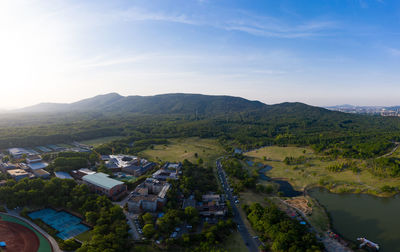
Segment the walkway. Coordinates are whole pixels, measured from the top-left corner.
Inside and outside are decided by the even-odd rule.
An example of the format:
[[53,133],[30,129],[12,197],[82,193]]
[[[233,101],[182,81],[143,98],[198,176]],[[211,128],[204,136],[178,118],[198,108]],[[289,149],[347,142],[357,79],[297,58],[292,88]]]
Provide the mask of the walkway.
[[41,228],[34,223],[29,220],[24,218],[19,215],[18,211],[12,210],[10,210],[6,208],[7,209],[7,213],[2,213],[17,218],[29,224],[30,225],[45,237],[50,243],[54,252],[61,252],[63,251],[59,248],[58,244],[55,239]]

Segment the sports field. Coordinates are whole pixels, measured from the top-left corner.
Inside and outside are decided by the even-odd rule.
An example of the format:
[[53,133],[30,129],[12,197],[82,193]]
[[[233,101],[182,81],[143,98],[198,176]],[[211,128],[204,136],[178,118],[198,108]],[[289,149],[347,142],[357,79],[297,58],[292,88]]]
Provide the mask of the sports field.
[[7,245],[7,251],[35,252],[51,252],[52,249],[50,244],[46,238],[27,223],[17,218],[8,215],[0,214],[1,219],[0,224],[0,241],[6,241]]

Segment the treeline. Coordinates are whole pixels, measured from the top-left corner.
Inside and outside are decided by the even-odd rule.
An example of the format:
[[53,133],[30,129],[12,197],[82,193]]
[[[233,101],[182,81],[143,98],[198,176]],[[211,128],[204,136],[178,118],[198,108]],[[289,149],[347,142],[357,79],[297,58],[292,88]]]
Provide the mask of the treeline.
[[47,154],[43,155],[43,159],[47,161],[51,161],[51,162],[47,169],[51,171],[63,171],[68,172],[82,168],[86,168],[95,165],[96,162],[100,161],[99,153],[93,152],[87,152],[83,153],[79,152],[62,152],[58,153],[52,154]]
[[290,165],[298,165],[305,164],[307,162],[307,158],[305,156],[302,156],[298,157],[285,157],[284,162],[285,164]]
[[93,225],[93,229],[91,232],[91,240],[83,243],[82,247],[76,251],[81,252],[98,251],[123,252],[129,250],[130,246],[128,229],[130,229],[126,223],[125,216],[119,206],[115,205],[105,196],[99,196],[90,192],[86,185],[78,185],[72,180],[64,180],[56,178],[50,180],[34,179],[24,179],[18,182],[9,180],[5,186],[0,187],[0,203],[5,204],[10,208],[30,206],[39,208],[44,207],[65,208],[80,214],[85,218],[87,222]]
[[236,147],[246,150],[268,145],[279,145],[283,146],[288,144],[312,146],[315,151],[334,156],[340,156],[350,158],[370,158],[384,154],[394,146],[393,141],[400,140],[400,119],[340,113],[295,103],[272,106],[268,109],[222,114],[210,114],[206,116],[196,117],[187,114],[167,115],[159,114],[145,115],[129,113],[84,113],[73,116],[69,115],[67,120],[62,116],[53,116],[51,121],[42,114],[43,123],[35,122],[10,126],[3,123],[0,129],[0,148],[5,148],[17,146],[34,146],[46,144],[76,141],[114,135],[126,136],[126,140],[116,141],[110,145],[105,145],[98,148],[99,153],[109,154],[114,151],[124,153],[136,153],[155,144],[164,144],[167,138],[188,137],[218,138],[231,151]]
[[243,166],[242,162],[243,156],[241,155],[235,155],[235,157],[224,158],[221,162],[221,164],[228,175],[238,180],[236,181],[231,181],[231,184],[235,191],[236,192],[240,192],[247,188],[253,190],[257,192],[271,193],[273,191],[273,187],[269,186],[265,186],[257,183],[258,178],[259,174],[256,172],[251,173]]
[[275,205],[271,201],[268,206],[264,207],[257,203],[253,203],[251,206],[245,205],[243,207],[248,219],[255,230],[261,233],[261,240],[266,241],[267,247],[268,249],[274,252],[292,252],[299,251],[312,252],[323,251],[323,245],[317,241],[314,234],[307,231],[307,227],[301,224],[296,220],[291,219]]
[[400,175],[400,160],[399,158],[389,157],[391,158],[384,157],[383,157],[369,161],[368,165],[370,168],[371,173],[377,176],[384,177],[399,177]]
[[103,155],[107,155],[115,153],[132,154],[136,154],[141,151],[151,148],[155,145],[168,144],[168,140],[164,139],[138,139],[138,137],[129,137],[129,138],[118,140],[108,143],[96,147],[95,151]]

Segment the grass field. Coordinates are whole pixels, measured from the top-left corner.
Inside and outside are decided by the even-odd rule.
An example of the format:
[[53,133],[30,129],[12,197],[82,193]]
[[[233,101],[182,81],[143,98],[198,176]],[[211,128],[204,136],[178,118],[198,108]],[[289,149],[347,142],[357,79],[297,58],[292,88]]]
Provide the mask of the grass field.
[[330,226],[330,222],[329,218],[326,213],[325,209],[318,204],[315,199],[312,198],[307,196],[306,198],[308,199],[310,203],[313,210],[311,216],[308,216],[308,219],[311,225],[316,228],[318,232],[323,233],[324,231],[328,230]]
[[190,138],[183,139],[170,139],[168,140],[170,143],[166,145],[155,145],[153,149],[148,149],[139,153],[139,155],[152,161],[163,162],[169,161],[170,162],[182,162],[185,158],[192,162],[196,162],[199,158],[203,159],[205,165],[209,165],[213,166],[216,159],[224,154],[225,152],[221,145],[214,139]]
[[110,137],[105,137],[99,138],[83,141],[79,142],[86,145],[90,145],[95,147],[96,146],[107,143],[123,138],[122,136],[108,136]]
[[90,232],[90,230],[73,237],[83,242],[88,241],[90,240],[92,236]]
[[313,155],[313,150],[307,147],[286,147],[271,146],[259,149],[246,153],[247,156],[254,157],[263,160],[264,158],[270,160],[274,160],[283,161],[285,157],[298,157],[303,155],[306,156]]
[[0,213],[0,215],[4,221],[7,221],[17,223],[26,227],[34,231],[37,236],[38,236],[40,244],[38,251],[39,252],[51,252],[52,250],[51,246],[49,242],[42,234],[37,231],[31,226],[27,223],[17,218],[11,216],[5,215]]
[[[285,179],[297,189],[302,190],[308,186],[323,185],[333,192],[342,192],[367,193],[377,195],[386,195],[381,193],[381,187],[385,185],[394,186],[400,186],[400,180],[395,178],[382,178],[374,176],[364,168],[364,161],[360,160],[351,160],[356,162],[361,171],[356,173],[352,171],[348,170],[340,172],[329,172],[326,167],[344,162],[347,160],[340,159],[329,161],[321,161],[320,156],[314,154],[310,148],[304,147],[283,147],[271,146],[250,152],[246,154],[249,158],[256,162],[260,162],[274,167],[266,174],[273,178],[280,178]],[[288,156],[297,157],[303,155],[309,159],[306,164],[298,165],[288,165],[281,161]],[[265,156],[267,160],[263,160]]]

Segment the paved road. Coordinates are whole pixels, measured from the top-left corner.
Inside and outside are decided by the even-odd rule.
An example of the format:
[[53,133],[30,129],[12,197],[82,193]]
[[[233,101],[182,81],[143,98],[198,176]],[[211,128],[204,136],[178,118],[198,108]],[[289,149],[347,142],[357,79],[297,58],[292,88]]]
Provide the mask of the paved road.
[[231,203],[234,216],[233,220],[238,226],[238,230],[240,233],[246,245],[251,252],[255,251],[259,251],[258,247],[262,244],[258,239],[254,239],[249,232],[246,226],[245,225],[241,215],[234,201],[235,201],[229,188],[230,188],[227,182],[226,178],[226,174],[222,167],[222,166],[219,160],[216,161],[218,176],[222,177],[221,178],[221,184],[223,185],[226,195],[228,195],[228,199]]
[[[134,240],[139,240],[141,239],[141,235],[138,233],[137,228],[135,224],[132,219],[134,216],[125,210],[123,210],[127,220],[127,224],[128,224],[130,228],[129,232]],[[117,205],[118,205],[122,208],[123,208],[129,199],[131,195],[129,193],[122,201],[118,202],[112,202]]]
[[12,216],[22,220],[25,222],[26,222],[34,228],[46,238],[50,243],[54,252],[61,252],[63,251],[59,248],[58,244],[55,239],[41,228],[34,223],[27,219],[21,217],[17,211],[12,210],[8,210],[8,213],[4,213],[4,214]]

